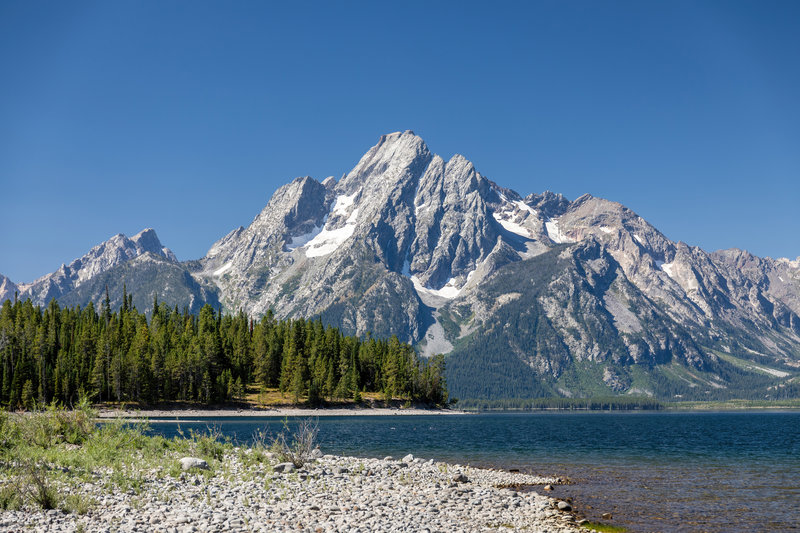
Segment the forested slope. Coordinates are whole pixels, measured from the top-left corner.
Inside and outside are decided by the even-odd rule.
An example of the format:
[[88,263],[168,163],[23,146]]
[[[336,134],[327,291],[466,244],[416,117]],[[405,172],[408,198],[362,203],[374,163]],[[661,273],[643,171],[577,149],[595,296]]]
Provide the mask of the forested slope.
[[27,301],[5,301],[0,312],[0,402],[12,408],[33,406],[57,400],[70,405],[83,394],[96,401],[131,401],[146,404],[169,401],[218,403],[241,398],[247,384],[281,388],[294,402],[305,399],[314,404],[333,399],[357,399],[361,392],[383,392],[386,398],[399,397],[441,405],[447,401],[442,358],[420,362],[411,346],[394,338],[383,340],[343,335],[337,328],[325,327],[321,322],[301,319],[277,321],[270,312],[257,322],[243,313],[222,316],[208,304],[196,315],[154,301],[150,320],[132,305],[133,297],[125,293],[120,310],[111,312],[108,296],[99,310],[91,303],[85,307],[61,307],[54,299],[43,309]]

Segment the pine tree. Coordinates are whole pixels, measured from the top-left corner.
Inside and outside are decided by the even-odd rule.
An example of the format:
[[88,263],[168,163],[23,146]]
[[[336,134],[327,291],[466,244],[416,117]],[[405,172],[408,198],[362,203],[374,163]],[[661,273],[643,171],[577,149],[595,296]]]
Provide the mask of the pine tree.
[[26,380],[23,386],[21,396],[21,403],[23,408],[28,409],[32,409],[34,402],[33,384],[30,379]]

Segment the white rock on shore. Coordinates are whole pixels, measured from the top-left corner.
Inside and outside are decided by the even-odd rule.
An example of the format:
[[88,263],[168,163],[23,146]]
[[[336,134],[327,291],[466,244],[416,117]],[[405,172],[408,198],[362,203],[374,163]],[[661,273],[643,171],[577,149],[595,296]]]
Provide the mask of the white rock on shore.
[[[0,530],[71,532],[78,530],[89,532],[119,531],[124,532],[164,531],[174,533],[195,532],[296,531],[313,532],[458,532],[499,531],[556,532],[581,531],[579,527],[564,520],[553,499],[531,492],[515,492],[497,486],[557,483],[555,479],[428,461],[403,462],[326,455],[292,473],[276,473],[269,464],[246,466],[235,453],[224,457],[223,466],[215,474],[185,473],[178,478],[142,471],[142,493],[103,490],[101,483],[83,484],[78,491],[98,502],[86,515],[65,514],[60,511],[6,511],[0,518]],[[468,481],[456,483],[456,477]]]

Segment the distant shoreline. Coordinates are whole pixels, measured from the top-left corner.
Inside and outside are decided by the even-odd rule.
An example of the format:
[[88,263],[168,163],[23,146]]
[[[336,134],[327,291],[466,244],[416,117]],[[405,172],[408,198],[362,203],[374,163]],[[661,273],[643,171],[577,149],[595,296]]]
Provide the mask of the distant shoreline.
[[749,405],[698,405],[696,406],[674,406],[656,410],[624,409],[551,408],[528,409],[520,408],[469,410],[385,407],[346,407],[314,408],[293,407],[249,408],[222,407],[218,408],[148,408],[140,409],[134,408],[118,409],[100,408],[97,413],[97,418],[102,419],[123,418],[127,419],[162,418],[207,418],[230,417],[323,417],[346,416],[430,416],[471,415],[483,413],[576,413],[645,413],[732,412],[797,411],[800,407],[788,405],[759,406]]
[[388,408],[384,407],[368,408],[321,408],[278,407],[274,408],[219,408],[215,409],[187,408],[155,409],[101,409],[97,416],[102,419],[129,418],[210,418],[233,416],[238,417],[317,417],[340,416],[396,416],[449,415],[472,414],[464,411],[445,409],[402,408]]

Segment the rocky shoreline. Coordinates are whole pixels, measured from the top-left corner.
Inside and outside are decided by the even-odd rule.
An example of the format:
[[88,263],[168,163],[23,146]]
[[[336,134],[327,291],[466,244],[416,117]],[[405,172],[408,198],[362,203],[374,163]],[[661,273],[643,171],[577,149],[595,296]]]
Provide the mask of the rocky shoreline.
[[261,452],[251,449],[235,449],[225,454],[212,471],[201,463],[199,468],[175,461],[176,472],[171,475],[156,469],[141,472],[141,483],[135,488],[109,490],[106,481],[113,473],[111,469],[91,473],[96,480],[68,489],[97,503],[84,514],[67,514],[59,510],[31,510],[6,511],[0,517],[0,530],[46,532],[164,531],[169,533],[272,531],[333,532],[464,532],[497,531],[558,532],[588,531],[578,526],[567,504],[529,490],[520,491],[502,487],[531,487],[559,483],[556,479],[419,459],[409,455],[401,459],[369,459],[317,454],[299,469],[288,463],[281,464],[270,454],[258,460],[249,460],[250,456]]

